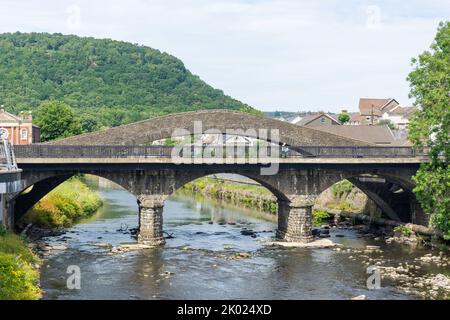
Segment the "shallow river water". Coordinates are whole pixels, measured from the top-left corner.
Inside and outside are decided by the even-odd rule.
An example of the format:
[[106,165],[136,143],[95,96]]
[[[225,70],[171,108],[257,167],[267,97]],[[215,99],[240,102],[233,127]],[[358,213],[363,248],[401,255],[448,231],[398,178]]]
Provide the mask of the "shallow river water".
[[[98,188],[105,203],[96,215],[70,229],[65,235],[44,239],[50,245],[62,244],[68,248],[63,251],[55,251],[46,256],[41,272],[41,285],[45,292],[44,299],[348,299],[363,294],[369,299],[415,299],[399,290],[389,283],[382,283],[380,290],[369,290],[366,285],[367,267],[361,259],[349,259],[349,255],[329,249],[282,248],[264,245],[264,240],[274,237],[275,223],[262,220],[255,213],[247,212],[212,201],[196,200],[186,196],[173,197],[166,201],[164,209],[164,230],[175,237],[168,240],[164,248],[135,251],[111,254],[109,249],[101,247],[98,243],[108,243],[116,246],[122,243],[135,242],[130,233],[121,230],[138,226],[136,199],[124,190],[109,185]],[[333,229],[329,238],[350,248],[363,248],[368,244],[381,245],[385,259],[407,262],[425,253],[399,245],[384,245],[381,241],[367,240],[357,235],[355,231]],[[79,266],[81,273],[81,289],[67,289],[66,282],[68,277],[67,268],[71,265]],[[244,227],[258,232],[256,238],[240,234]],[[236,252],[250,253],[249,257],[234,259]]]

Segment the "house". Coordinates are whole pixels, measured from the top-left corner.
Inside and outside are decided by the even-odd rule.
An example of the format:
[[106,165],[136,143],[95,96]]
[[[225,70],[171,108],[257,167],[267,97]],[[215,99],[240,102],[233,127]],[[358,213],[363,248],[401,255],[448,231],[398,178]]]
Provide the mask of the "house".
[[199,140],[194,145],[220,145],[224,144],[226,145],[243,146],[251,146],[256,145],[257,139],[250,137],[236,135],[222,134],[203,134]]
[[332,116],[324,112],[320,112],[320,113],[308,115],[304,117],[299,121],[294,124],[296,124],[302,126],[318,126],[341,125],[341,123]]
[[393,98],[377,99],[379,98],[360,98],[359,103],[359,111],[361,117],[360,120],[360,125],[376,125],[384,113],[389,112],[394,108],[400,104]]
[[398,129],[402,130],[406,130],[409,123],[409,119],[414,113],[417,109],[416,107],[411,106],[405,107],[398,105],[397,106],[391,109],[390,111],[383,113],[382,117],[380,117],[384,120],[387,120],[393,123]]
[[40,128],[32,124],[32,117],[31,112],[21,112],[19,116],[14,115],[8,112],[1,108],[0,111],[0,137],[8,140],[11,144],[16,145],[23,145],[40,142]]
[[405,143],[405,139],[397,138],[389,128],[388,126],[380,125],[375,126],[355,125],[343,125],[339,126],[335,125],[325,125],[323,126],[318,126],[314,127],[314,129],[329,133],[348,138],[366,142],[373,144],[380,145],[402,145]]
[[349,113],[350,118],[348,122],[345,123],[345,125],[361,125],[362,122],[362,118],[359,112],[351,112],[353,113]]

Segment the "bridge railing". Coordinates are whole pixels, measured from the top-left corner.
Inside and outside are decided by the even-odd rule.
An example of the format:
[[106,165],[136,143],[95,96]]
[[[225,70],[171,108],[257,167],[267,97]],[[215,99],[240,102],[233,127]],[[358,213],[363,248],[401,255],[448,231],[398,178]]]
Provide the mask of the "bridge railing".
[[[58,145],[33,144],[29,145],[17,145],[13,147],[17,158],[146,158],[155,157],[168,158],[172,156],[172,151],[174,147],[168,146],[157,146],[153,145],[149,146],[135,145],[130,146],[112,145],[93,145],[89,146],[73,145]],[[289,150],[281,148],[278,150],[270,149],[260,150],[253,147],[246,146],[245,148],[235,148],[231,153],[231,157],[240,158],[265,157],[277,156],[296,157],[344,158],[359,158],[364,157],[381,158],[413,157],[426,155],[425,151],[419,151],[410,147],[372,146],[368,147],[344,146],[289,146]],[[230,146],[226,146],[222,145],[218,146],[206,145],[208,146],[189,146],[182,151],[179,155],[186,157],[198,157],[211,158],[216,156],[211,150],[221,150],[222,157],[230,157],[230,150]]]
[[0,170],[17,170],[17,165],[14,153],[14,150],[11,144],[6,139],[2,138],[0,140]]

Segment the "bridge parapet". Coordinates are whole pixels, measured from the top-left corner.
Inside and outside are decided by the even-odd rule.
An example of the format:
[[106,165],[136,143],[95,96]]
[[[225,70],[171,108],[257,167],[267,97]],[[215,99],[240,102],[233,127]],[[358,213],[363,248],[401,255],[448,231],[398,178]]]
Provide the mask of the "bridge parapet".
[[61,145],[34,144],[30,145],[18,145],[13,148],[17,158],[170,158],[176,156],[182,158],[206,158],[206,159],[222,157],[242,158],[287,157],[293,158],[297,157],[312,158],[405,158],[426,157],[426,153],[422,150],[418,150],[412,147],[394,146],[290,146],[287,152],[277,147],[260,148],[251,146],[237,147],[226,145],[186,146],[173,147],[169,146],[115,145]]

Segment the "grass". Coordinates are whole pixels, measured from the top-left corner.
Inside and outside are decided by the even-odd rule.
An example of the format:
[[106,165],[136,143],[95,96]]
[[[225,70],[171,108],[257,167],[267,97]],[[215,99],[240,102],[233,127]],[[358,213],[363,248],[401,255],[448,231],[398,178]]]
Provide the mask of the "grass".
[[39,277],[38,267],[39,259],[27,245],[27,243],[18,236],[9,232],[5,232],[0,235],[0,300],[35,300],[41,298],[41,291],[38,285]]
[[81,219],[88,217],[95,213],[103,204],[102,200],[98,194],[94,192],[83,182],[77,177],[73,177],[68,180],[56,188],[40,200],[36,205],[31,208],[23,218],[23,222],[30,223],[49,228],[60,227],[68,227],[74,224]]

